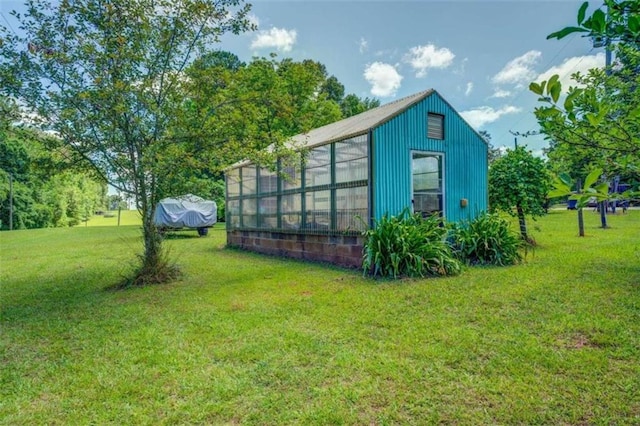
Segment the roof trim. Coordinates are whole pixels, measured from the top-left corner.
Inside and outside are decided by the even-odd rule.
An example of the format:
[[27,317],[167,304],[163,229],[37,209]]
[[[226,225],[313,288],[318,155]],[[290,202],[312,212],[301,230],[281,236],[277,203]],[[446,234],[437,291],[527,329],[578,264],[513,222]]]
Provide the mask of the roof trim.
[[[415,105],[437,92],[433,89],[428,89],[363,112],[354,116],[346,118],[289,138],[287,142],[292,146],[296,146],[304,149],[308,149],[340,141],[367,134],[374,129],[388,122],[406,111]],[[245,165],[252,164],[250,160],[243,160],[225,169],[226,171],[240,167]],[[443,98],[438,94],[441,99]]]

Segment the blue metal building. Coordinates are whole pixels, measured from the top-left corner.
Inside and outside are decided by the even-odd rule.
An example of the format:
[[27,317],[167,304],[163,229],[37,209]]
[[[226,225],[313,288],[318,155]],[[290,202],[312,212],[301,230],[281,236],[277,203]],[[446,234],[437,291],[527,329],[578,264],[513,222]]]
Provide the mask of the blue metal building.
[[227,171],[227,236],[229,244],[262,252],[330,262],[350,266],[359,266],[362,242],[360,232],[385,214],[398,214],[406,208],[425,214],[441,214],[447,222],[471,218],[488,207],[487,144],[435,90],[427,90],[292,138],[293,142],[308,149],[306,160],[297,167],[281,167],[278,174],[247,163],[237,165]]

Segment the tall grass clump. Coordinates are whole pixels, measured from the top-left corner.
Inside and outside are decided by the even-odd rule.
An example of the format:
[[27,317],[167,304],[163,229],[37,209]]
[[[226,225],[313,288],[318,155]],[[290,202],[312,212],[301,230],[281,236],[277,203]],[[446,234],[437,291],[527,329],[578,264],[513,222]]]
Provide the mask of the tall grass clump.
[[418,214],[410,214],[407,209],[399,215],[395,216],[384,215],[373,228],[364,232],[365,239],[363,251],[363,272],[370,275],[396,278],[400,276],[417,277],[458,274],[461,269],[461,264],[455,257],[446,239],[447,230],[442,225],[442,220],[436,216],[423,218]]
[[450,224],[449,228],[451,232],[450,239],[452,243],[454,253],[458,259],[470,265],[494,265],[503,266],[517,264],[523,260],[521,250],[525,248],[526,242],[521,239],[518,234],[511,230],[508,221],[494,213],[483,212],[473,220]]

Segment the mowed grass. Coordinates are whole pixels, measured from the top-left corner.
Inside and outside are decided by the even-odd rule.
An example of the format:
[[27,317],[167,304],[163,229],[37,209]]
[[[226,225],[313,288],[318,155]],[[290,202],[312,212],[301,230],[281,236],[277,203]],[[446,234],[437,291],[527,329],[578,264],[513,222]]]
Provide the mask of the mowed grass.
[[116,210],[114,211],[107,211],[100,215],[94,215],[87,222],[83,222],[76,227],[81,227],[85,226],[89,227],[96,226],[118,226],[118,215],[120,215],[120,219],[119,226],[136,225],[141,225],[141,217],[138,210],[121,210],[120,213]]
[[469,268],[459,277],[381,282],[363,278],[360,272],[225,249],[225,234],[219,224],[203,239],[193,231],[170,235],[166,243],[184,271],[184,279],[168,285],[121,291],[104,290],[127,273],[140,246],[139,226],[51,229],[0,233],[1,257],[0,424],[508,424],[640,424],[640,210],[608,218],[612,229],[598,229],[598,215],[585,212],[587,237],[578,239],[575,212],[554,211],[533,225],[539,245],[523,265],[505,268]]

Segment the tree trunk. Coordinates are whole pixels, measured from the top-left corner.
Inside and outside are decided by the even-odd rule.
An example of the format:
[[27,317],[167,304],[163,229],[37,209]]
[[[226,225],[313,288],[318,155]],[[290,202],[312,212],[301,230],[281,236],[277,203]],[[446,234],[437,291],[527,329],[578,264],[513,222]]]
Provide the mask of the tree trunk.
[[525,215],[523,210],[521,206],[519,205],[518,204],[517,209],[518,218],[519,222],[520,232],[523,239],[524,240],[528,242],[529,241],[525,219]]
[[604,200],[599,203],[600,214],[601,224],[601,228],[607,228],[607,220],[606,213],[608,200]]
[[162,245],[162,237],[158,231],[154,219],[156,206],[155,205],[154,197],[147,193],[146,188],[146,182],[139,180],[140,187],[138,205],[142,218],[142,226],[144,246],[144,253],[140,256],[141,264],[134,274],[124,286],[142,286],[152,284],[160,284],[172,281],[179,276],[179,270],[176,265],[172,264],[165,254]]
[[584,237],[584,227],[583,214],[583,210],[584,209],[580,208],[578,210],[578,217],[579,235],[580,237]]
[[[584,237],[584,227],[583,212],[583,208],[579,206],[578,211],[578,217],[579,235],[580,237]],[[581,185],[582,183],[580,178],[578,178],[576,182],[576,189],[577,193],[581,193],[582,190]]]
[[160,234],[158,232],[154,222],[154,218],[155,208],[151,208],[147,207],[146,211],[142,211],[143,219],[143,228],[144,250],[143,262],[142,269],[151,271],[157,269],[161,263],[162,241]]

